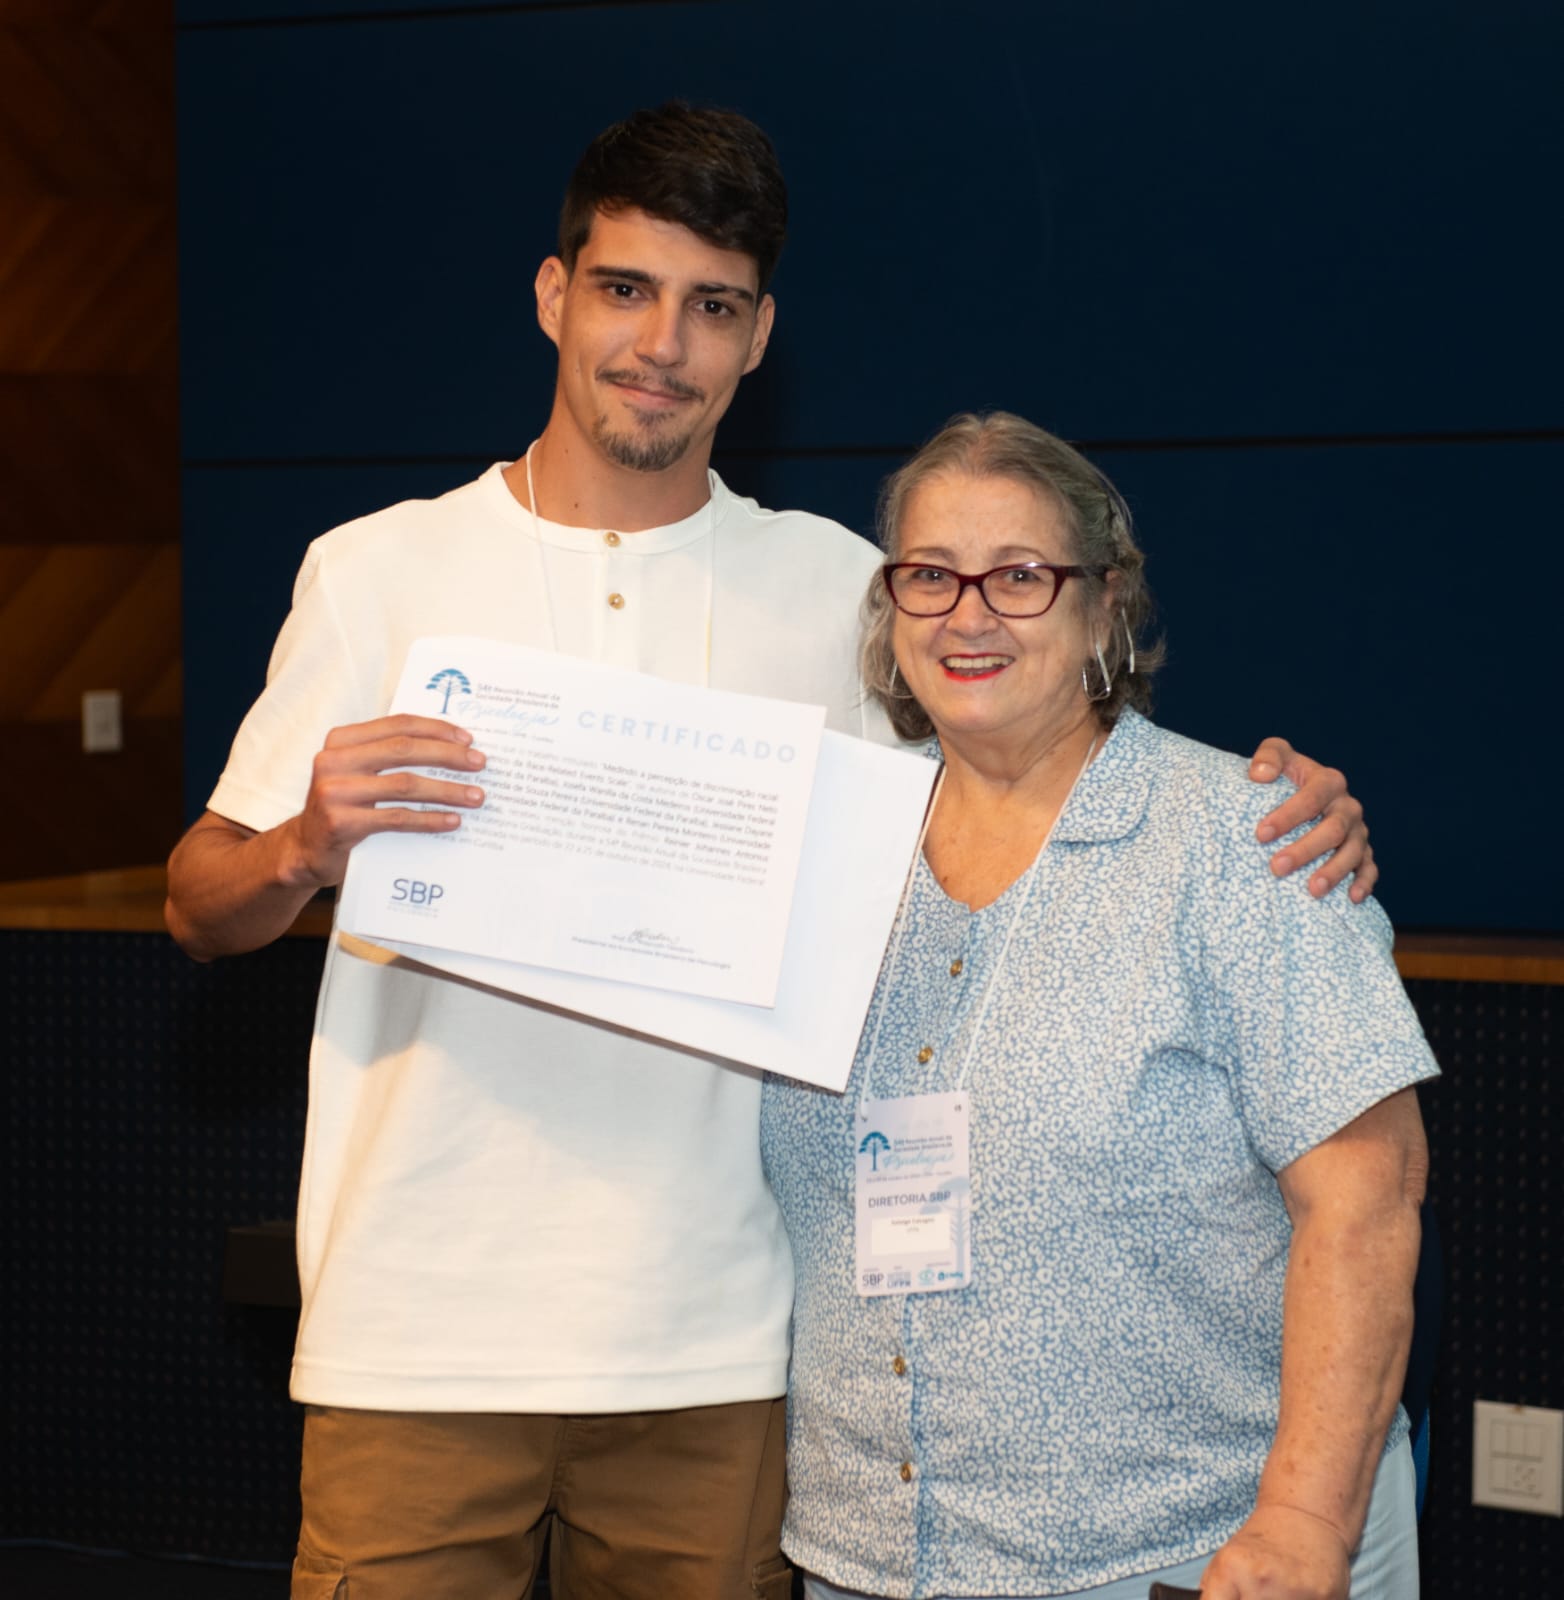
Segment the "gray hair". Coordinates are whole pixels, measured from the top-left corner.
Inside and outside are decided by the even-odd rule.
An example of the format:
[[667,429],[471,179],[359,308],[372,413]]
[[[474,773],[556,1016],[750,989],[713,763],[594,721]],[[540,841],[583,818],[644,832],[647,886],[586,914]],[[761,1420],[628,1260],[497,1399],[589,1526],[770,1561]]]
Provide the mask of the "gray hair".
[[[1119,614],[1101,646],[1111,687],[1093,706],[1102,728],[1111,728],[1126,704],[1146,713],[1151,706],[1150,679],[1165,659],[1162,641],[1142,641],[1154,609],[1143,571],[1145,557],[1134,542],[1130,510],[1108,478],[1066,442],[1012,413],[958,414],[883,484],[878,502],[877,534],[888,561],[897,560],[902,519],[909,499],[930,480],[943,474],[1007,479],[1024,485],[1060,508],[1072,546],[1067,558],[1071,563],[1109,568],[1108,577],[1083,577],[1077,602],[1089,610],[1102,602],[1111,582]],[[896,732],[904,740],[924,740],[935,731],[927,713],[896,673],[891,633],[896,611],[877,571],[862,602],[861,670],[866,691],[885,709]],[[1102,688],[1102,671],[1094,654],[1082,665],[1095,693]]]

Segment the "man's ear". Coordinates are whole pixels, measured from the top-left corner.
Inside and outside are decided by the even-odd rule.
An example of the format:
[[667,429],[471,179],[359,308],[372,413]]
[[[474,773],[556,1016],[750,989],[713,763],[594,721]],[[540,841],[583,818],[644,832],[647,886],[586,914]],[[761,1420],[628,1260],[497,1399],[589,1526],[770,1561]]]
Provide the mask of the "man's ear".
[[767,347],[774,319],[775,303],[771,294],[765,294],[761,299],[757,308],[750,349],[743,373],[748,374],[758,367]]
[[535,282],[538,322],[543,331],[557,346],[559,342],[559,328],[562,303],[569,275],[560,257],[552,256],[545,260],[539,268]]

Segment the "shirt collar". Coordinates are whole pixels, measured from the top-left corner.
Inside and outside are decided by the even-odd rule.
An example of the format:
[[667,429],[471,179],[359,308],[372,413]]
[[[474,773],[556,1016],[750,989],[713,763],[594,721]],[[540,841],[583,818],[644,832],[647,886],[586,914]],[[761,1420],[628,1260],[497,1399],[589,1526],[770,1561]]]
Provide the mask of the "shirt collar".
[[1083,774],[1055,826],[1055,842],[1105,842],[1124,837],[1137,827],[1149,803],[1150,783],[1144,762],[1151,742],[1151,725],[1138,712],[1125,708],[1097,756]]
[[[1137,827],[1149,801],[1150,783],[1143,764],[1152,739],[1150,723],[1136,711],[1124,709],[1099,752],[1080,777],[1054,829],[1053,840],[1061,842],[1105,842],[1124,837]],[[942,759],[937,737],[931,737],[922,748],[922,753],[935,760]]]

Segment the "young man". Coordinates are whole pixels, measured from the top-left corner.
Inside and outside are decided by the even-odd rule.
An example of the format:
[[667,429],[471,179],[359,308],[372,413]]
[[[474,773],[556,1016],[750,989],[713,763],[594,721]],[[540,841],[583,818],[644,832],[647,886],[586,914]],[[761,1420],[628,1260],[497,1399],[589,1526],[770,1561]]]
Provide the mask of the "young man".
[[[563,1598],[786,1596],[789,1578],[778,1547],[791,1260],[757,1155],[759,1079],[420,969],[338,933],[328,952],[312,1055],[310,1108],[298,1222],[303,1303],[292,1393],[308,1406],[295,1596],[426,1597],[508,1600],[531,1589],[544,1526],[552,1525],[555,1592]],[[879,556],[845,528],[802,513],[771,513],[733,495],[708,468],[713,434],[741,378],[762,360],[774,314],[767,283],[785,235],[786,195],[768,139],[739,115],[675,105],[637,114],[594,140],[571,181],[559,249],[537,274],[538,319],[560,354],[548,427],[525,457],[433,502],[407,503],[335,530],[309,548],[263,695],[246,719],[209,807],[170,860],[169,928],[198,959],[254,948],[280,935],[316,889],[341,882],[352,847],[371,832],[448,830],[481,801],[482,755],[449,723],[383,714],[411,639],[444,631],[490,636],[712,686],[825,704],[832,728],[888,739],[856,680],[856,606]],[[1336,774],[1321,774],[1276,817],[1279,831],[1335,802],[1311,849],[1338,849],[1320,889],[1358,865],[1364,891],[1373,876],[1356,813]],[[471,774],[471,782],[413,776],[409,764]],[[1275,773],[1291,756],[1280,744],[1261,752]]]

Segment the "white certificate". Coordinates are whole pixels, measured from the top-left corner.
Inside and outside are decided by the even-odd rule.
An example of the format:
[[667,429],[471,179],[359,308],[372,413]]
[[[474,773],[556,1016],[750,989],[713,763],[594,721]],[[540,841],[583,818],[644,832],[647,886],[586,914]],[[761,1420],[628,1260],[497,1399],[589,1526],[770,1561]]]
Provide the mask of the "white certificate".
[[768,1009],[382,940],[376,942],[423,966],[688,1049],[696,1054],[768,1070],[840,1092],[845,1085],[939,766],[922,755],[888,748],[827,731],[823,737],[775,1006]]
[[682,685],[557,654],[473,638],[420,638],[411,646],[391,711],[443,717],[471,732],[488,765],[478,774],[440,770],[434,776],[483,785],[487,800],[450,834],[375,834],[354,849],[342,891],[338,925],[353,933],[761,1006],[773,1005],[824,720],[824,708]]

